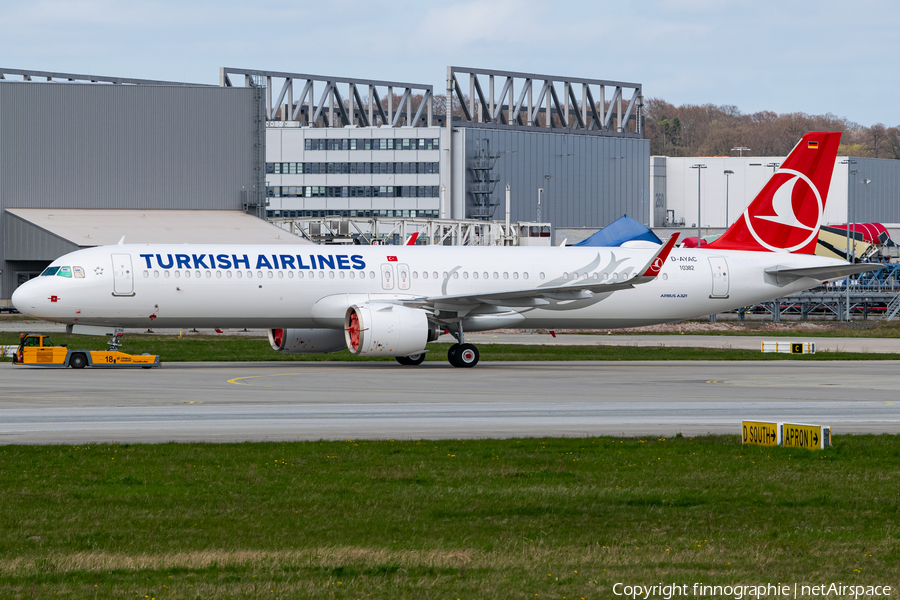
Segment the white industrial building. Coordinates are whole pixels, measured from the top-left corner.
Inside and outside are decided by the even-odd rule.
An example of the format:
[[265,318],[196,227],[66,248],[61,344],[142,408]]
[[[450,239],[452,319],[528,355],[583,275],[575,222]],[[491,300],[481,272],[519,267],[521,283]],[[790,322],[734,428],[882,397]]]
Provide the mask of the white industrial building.
[[[742,213],[786,157],[651,157],[651,184],[654,200],[653,227],[673,227],[696,228],[698,221],[702,229],[720,230],[733,223]],[[841,224],[849,222],[880,222],[891,228],[900,228],[900,161],[859,157],[837,156],[825,208],[824,224]],[[705,169],[691,168],[699,164],[706,165]],[[698,170],[699,174],[699,217],[698,212]]]

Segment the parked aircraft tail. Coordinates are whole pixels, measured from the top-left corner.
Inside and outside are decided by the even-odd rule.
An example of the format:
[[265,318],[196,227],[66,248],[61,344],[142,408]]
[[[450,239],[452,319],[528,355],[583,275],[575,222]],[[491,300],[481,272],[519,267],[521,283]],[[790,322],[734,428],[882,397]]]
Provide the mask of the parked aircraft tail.
[[738,220],[719,238],[705,247],[711,249],[786,252],[805,254],[814,254],[840,141],[841,134],[815,132],[804,135],[785,160]]

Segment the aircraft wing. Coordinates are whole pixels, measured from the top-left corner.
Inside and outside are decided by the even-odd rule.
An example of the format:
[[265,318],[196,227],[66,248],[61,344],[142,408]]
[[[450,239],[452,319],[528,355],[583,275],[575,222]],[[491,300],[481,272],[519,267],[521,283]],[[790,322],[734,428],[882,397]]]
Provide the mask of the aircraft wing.
[[450,309],[457,307],[471,308],[478,304],[499,305],[513,307],[526,307],[547,304],[549,299],[560,300],[574,300],[590,298],[596,294],[613,292],[631,288],[654,280],[658,275],[678,237],[676,232],[631,279],[623,281],[594,282],[587,280],[559,286],[528,288],[507,291],[475,293],[426,297],[403,302],[405,304]]
[[883,265],[879,265],[868,263],[855,264],[851,263],[847,263],[842,265],[833,265],[818,267],[804,267],[798,268],[777,266],[764,270],[768,274],[791,279],[797,279],[806,277],[822,281],[832,279],[844,277],[855,274],[871,271],[876,271],[885,268]]

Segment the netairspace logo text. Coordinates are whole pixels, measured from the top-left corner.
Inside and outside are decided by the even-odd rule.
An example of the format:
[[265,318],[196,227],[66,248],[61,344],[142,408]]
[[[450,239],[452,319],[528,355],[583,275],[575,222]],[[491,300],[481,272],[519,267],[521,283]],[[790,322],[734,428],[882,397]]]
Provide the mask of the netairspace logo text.
[[725,585],[708,585],[700,583],[688,584],[658,584],[649,586],[620,583],[614,584],[612,590],[615,596],[646,600],[657,599],[670,600],[674,598],[695,597],[731,598],[735,600],[763,598],[851,598],[855,599],[862,598],[891,597],[893,589],[889,586],[873,585],[850,585],[839,582],[815,585],[797,584]]

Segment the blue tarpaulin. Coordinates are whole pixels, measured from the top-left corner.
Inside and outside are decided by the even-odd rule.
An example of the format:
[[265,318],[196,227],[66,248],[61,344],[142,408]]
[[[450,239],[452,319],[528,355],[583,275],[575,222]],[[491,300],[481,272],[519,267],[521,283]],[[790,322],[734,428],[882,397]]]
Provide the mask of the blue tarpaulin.
[[601,230],[573,246],[607,247],[614,246],[621,246],[624,242],[638,240],[642,240],[662,244],[661,240],[646,226],[624,214],[623,216]]

